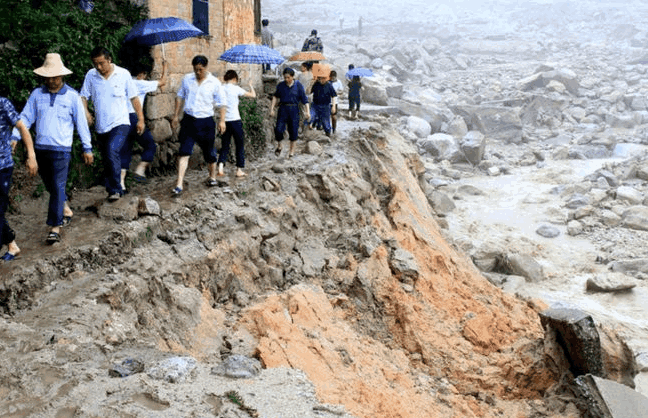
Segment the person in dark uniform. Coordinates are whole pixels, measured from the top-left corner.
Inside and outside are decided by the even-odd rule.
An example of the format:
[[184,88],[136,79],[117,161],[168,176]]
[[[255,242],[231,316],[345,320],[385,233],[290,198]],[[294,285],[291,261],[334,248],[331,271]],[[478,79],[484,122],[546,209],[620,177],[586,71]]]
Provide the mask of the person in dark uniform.
[[283,72],[284,81],[278,84],[272,99],[270,110],[270,116],[274,118],[275,112],[275,107],[279,107],[275,129],[275,138],[277,142],[277,147],[274,153],[279,156],[282,150],[282,142],[286,128],[288,129],[290,144],[288,157],[292,157],[294,154],[296,142],[298,138],[299,118],[299,103],[303,104],[305,109],[305,117],[306,121],[310,121],[310,109],[304,87],[301,83],[294,78],[295,73],[292,68],[285,68]]

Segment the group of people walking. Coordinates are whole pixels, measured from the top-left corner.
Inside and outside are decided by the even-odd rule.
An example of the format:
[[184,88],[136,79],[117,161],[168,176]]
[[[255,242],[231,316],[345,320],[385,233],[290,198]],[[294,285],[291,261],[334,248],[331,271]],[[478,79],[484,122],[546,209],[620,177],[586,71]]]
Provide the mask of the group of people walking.
[[[154,139],[145,124],[143,105],[146,94],[166,87],[168,63],[162,62],[162,73],[159,80],[149,81],[150,66],[139,64],[129,71],[113,63],[111,52],[101,46],[91,50],[90,57],[93,67],[86,74],[79,93],[63,80],[73,72],[66,68],[60,54],[48,53],[41,67],[35,69],[34,73],[42,78],[43,84],[32,91],[23,110],[19,113],[8,99],[0,97],[0,245],[8,246],[0,261],[11,261],[20,254],[15,235],[6,220],[13,166],[12,154],[18,141],[22,141],[26,152],[26,169],[31,176],[39,174],[50,197],[46,222],[49,227],[45,242],[51,244],[61,241],[61,229],[72,222],[74,214],[68,203],[66,188],[72,153],[73,134],[76,129],[82,145],[84,164],[91,165],[95,162],[89,126],[95,125],[97,147],[102,161],[108,202],[118,201],[126,192],[125,180],[131,164],[132,144],[137,141],[143,149],[141,159],[132,176],[136,182],[147,182],[146,171],[153,160],[157,149]],[[177,93],[171,127],[179,130],[179,147],[177,163],[177,178],[170,195],[179,196],[183,193],[185,176],[194,145],[201,147],[208,169],[207,186],[218,185],[217,176],[225,176],[224,167],[229,156],[232,138],[235,145],[236,177],[246,177],[243,125],[238,107],[240,97],[257,97],[251,82],[248,91],[240,87],[237,71],[229,70],[224,74],[223,83],[208,70],[208,58],[198,54],[192,61],[193,72],[185,75]],[[303,83],[296,79],[294,70],[288,67],[283,70],[283,79],[272,96],[270,117],[277,116],[274,132],[277,143],[275,153],[278,157],[282,153],[284,134],[287,129],[290,143],[288,157],[294,156],[300,126],[300,114],[302,109],[307,128],[322,128],[328,136],[334,133],[337,125],[337,97],[345,89],[334,71],[321,71]],[[359,80],[350,80],[349,106],[359,106]],[[321,41],[314,30],[303,47],[323,50]],[[221,134],[221,149],[214,148],[217,132]],[[311,63],[304,63],[302,69],[311,70]],[[219,114],[217,126],[215,119],[216,108]],[[312,94],[312,109],[307,96]],[[34,127],[35,139],[29,132]]]
[[[15,234],[8,224],[6,218],[13,167],[13,152],[18,141],[22,141],[26,151],[26,169],[31,176],[39,174],[50,196],[46,224],[50,227],[45,240],[49,245],[61,241],[61,229],[72,222],[74,214],[67,202],[66,187],[72,152],[73,133],[75,128],[82,143],[84,164],[91,165],[95,162],[89,126],[95,125],[96,143],[102,159],[108,202],[116,202],[126,193],[125,179],[131,163],[132,143],[139,142],[143,149],[141,160],[132,176],[136,182],[147,182],[146,169],[153,160],[157,148],[151,133],[146,129],[142,105],[146,94],[166,86],[167,63],[163,62],[161,79],[153,81],[146,80],[151,70],[150,66],[138,65],[131,72],[113,63],[111,53],[101,46],[91,50],[90,57],[93,67],[86,73],[80,93],[65,83],[64,77],[73,73],[64,65],[60,54],[51,53],[46,55],[44,64],[33,72],[42,78],[43,84],[32,92],[21,114],[7,98],[0,98],[0,245],[8,247],[0,260],[6,262],[15,259],[20,253]],[[184,76],[176,98],[175,109],[171,123],[172,128],[180,127],[176,185],[170,193],[175,197],[182,193],[185,173],[195,143],[201,147],[209,169],[207,185],[217,185],[216,177],[225,175],[224,169],[230,150],[230,142],[233,137],[236,148],[236,177],[245,177],[244,133],[238,107],[240,96],[257,97],[251,83],[247,91],[238,86],[238,75],[233,69],[225,72],[224,85],[207,70],[208,58],[199,54],[192,60],[193,72]],[[216,135],[215,108],[220,109],[218,131],[222,136],[222,145],[219,152],[214,147]],[[34,139],[29,131],[33,126],[35,133]],[[94,111],[90,113],[90,102]]]

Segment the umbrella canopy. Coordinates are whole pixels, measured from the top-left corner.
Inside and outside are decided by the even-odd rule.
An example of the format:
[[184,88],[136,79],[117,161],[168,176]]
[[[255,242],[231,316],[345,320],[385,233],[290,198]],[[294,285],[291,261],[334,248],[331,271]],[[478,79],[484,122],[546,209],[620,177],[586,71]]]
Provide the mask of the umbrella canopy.
[[281,64],[286,60],[279,52],[264,45],[248,44],[241,44],[233,47],[224,52],[218,59],[224,61],[232,63],[265,64]]
[[314,51],[304,51],[295,54],[288,59],[290,61],[318,61],[328,59],[324,55],[318,52]]
[[125,42],[134,41],[141,45],[151,46],[170,42],[179,41],[186,38],[204,35],[202,31],[193,25],[177,17],[163,17],[143,20],[135,24],[124,40]]
[[374,75],[371,69],[363,68],[353,68],[346,73],[346,76],[350,78],[354,76],[366,77],[370,77]]

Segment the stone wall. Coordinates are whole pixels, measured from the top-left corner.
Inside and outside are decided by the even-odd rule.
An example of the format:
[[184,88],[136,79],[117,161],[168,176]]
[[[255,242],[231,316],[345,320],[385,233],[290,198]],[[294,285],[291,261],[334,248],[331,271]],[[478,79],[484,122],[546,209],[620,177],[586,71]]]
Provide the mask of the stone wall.
[[[221,79],[227,69],[235,69],[239,74],[242,86],[246,87],[249,81],[253,79],[253,85],[261,91],[261,65],[240,65],[226,63],[217,59],[223,52],[234,45],[260,43],[260,39],[254,32],[254,0],[209,0],[209,35],[155,46],[150,50],[155,62],[151,78],[159,79],[162,66],[163,55],[169,65],[168,83],[166,87],[148,95],[145,105],[145,114],[148,126],[158,146],[157,155],[152,167],[163,167],[172,162],[177,148],[177,133],[171,129],[170,122],[174,110],[176,94],[184,75],[192,71],[191,61],[195,55],[205,55],[209,60],[209,68],[213,74]],[[174,16],[193,23],[193,0],[147,0],[150,18]]]

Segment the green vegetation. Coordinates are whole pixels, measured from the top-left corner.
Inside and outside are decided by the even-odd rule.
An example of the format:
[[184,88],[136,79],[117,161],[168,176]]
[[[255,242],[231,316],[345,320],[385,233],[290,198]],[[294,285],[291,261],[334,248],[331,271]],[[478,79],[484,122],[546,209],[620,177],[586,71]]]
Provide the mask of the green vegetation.
[[[3,77],[0,87],[0,95],[9,98],[19,111],[23,108],[32,90],[42,82],[32,71],[42,65],[45,56],[49,51],[61,54],[65,66],[74,73],[66,77],[66,81],[71,87],[80,90],[85,74],[91,67],[89,53],[95,46],[104,46],[114,54],[113,61],[127,68],[142,56],[150,59],[148,49],[131,45],[124,47],[122,41],[134,23],[147,17],[146,9],[127,0],[94,0],[94,11],[88,14],[80,9],[73,0],[2,0],[0,4],[0,15],[9,17],[0,21],[0,73]],[[83,165],[81,144],[75,139],[68,183],[68,187],[90,185],[100,173]],[[101,167],[98,152],[95,152],[95,167]],[[18,153],[18,159],[22,161],[22,154]]]
[[241,97],[239,105],[239,109],[244,130],[245,136],[245,146],[246,154],[252,159],[258,158],[264,155],[265,151],[266,141],[265,134],[263,128],[263,116],[259,107],[256,99]]

